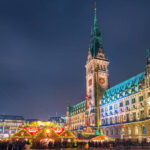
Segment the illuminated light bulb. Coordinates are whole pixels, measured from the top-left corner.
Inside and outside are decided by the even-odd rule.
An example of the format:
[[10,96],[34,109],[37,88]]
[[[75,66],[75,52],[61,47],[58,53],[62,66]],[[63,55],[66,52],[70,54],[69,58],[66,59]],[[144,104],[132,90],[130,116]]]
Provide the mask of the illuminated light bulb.
[[147,104],[150,105],[150,101],[147,101]]
[[46,133],[50,133],[50,130],[48,129],[47,128]]
[[38,121],[38,124],[41,125],[41,121]]

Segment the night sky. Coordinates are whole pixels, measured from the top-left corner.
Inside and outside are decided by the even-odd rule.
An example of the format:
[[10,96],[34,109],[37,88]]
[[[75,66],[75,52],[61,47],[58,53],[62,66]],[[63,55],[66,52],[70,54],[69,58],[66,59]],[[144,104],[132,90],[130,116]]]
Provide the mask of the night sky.
[[[88,52],[90,33],[93,22],[94,5],[92,0],[8,0],[10,1],[4,0],[0,2],[0,114],[22,115],[26,118],[48,119],[50,116],[61,115],[65,114],[67,103],[74,104],[84,100],[85,90],[85,65]],[[146,60],[146,49],[150,47],[150,0],[97,0],[97,14],[103,37],[103,45],[110,62],[110,82],[112,86],[129,78],[139,73],[144,71]]]

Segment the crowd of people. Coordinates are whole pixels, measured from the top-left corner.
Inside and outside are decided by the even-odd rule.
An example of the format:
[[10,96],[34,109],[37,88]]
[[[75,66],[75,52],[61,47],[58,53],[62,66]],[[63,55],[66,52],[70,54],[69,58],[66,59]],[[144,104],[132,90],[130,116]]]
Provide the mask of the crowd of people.
[[31,147],[29,142],[23,141],[1,141],[0,144],[0,150],[27,150],[31,148],[29,147]]
[[125,141],[106,142],[69,142],[65,141],[61,142],[50,142],[46,145],[40,142],[36,142],[38,141],[32,143],[32,147],[31,148],[31,143],[24,141],[14,141],[16,142],[8,141],[1,141],[0,144],[0,150],[29,150],[30,148],[37,149],[44,149],[48,148],[51,149],[68,148],[68,147],[71,148],[77,147],[83,149],[81,148],[86,148],[87,144],[90,149],[90,147],[99,148],[111,148],[124,147],[128,148],[127,147],[135,146],[133,147],[140,146],[140,147],[147,146],[150,150],[150,143],[148,143],[145,141],[139,143],[137,140],[137,142]]

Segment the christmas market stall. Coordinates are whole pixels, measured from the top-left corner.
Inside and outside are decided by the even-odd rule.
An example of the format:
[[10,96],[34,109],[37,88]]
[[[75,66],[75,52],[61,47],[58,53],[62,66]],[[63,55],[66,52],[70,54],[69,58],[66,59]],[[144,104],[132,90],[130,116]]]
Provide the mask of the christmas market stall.
[[76,137],[70,130],[66,129],[60,134],[60,137],[61,141],[72,142],[74,142],[76,139]]
[[113,139],[108,137],[102,134],[100,135],[99,135],[95,137],[90,140],[92,142],[110,142],[115,140]]
[[64,130],[65,129],[58,126],[54,127],[51,128],[55,131],[55,134],[56,132],[59,136]]
[[26,130],[23,128],[21,129],[16,133],[12,136],[11,135],[10,140],[12,140],[19,141],[17,140],[22,141],[28,141],[32,139],[32,135]]
[[55,142],[59,142],[60,138],[59,140],[59,135],[50,127],[46,126],[48,127],[43,127],[38,133],[33,136],[33,145],[37,143],[39,143],[43,145],[48,146],[48,144],[51,144],[49,143],[54,144]]

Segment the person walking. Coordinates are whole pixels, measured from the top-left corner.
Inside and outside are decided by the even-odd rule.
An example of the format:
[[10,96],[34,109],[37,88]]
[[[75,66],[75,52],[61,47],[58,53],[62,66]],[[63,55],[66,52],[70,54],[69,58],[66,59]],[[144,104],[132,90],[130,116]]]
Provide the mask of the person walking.
[[30,143],[28,141],[25,145],[25,150],[30,150],[31,148]]

